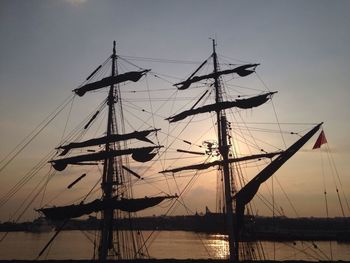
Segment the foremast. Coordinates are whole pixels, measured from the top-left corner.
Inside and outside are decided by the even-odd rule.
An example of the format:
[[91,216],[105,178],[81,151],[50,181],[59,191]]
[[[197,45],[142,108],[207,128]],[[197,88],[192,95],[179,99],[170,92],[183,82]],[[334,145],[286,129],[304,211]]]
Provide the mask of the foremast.
[[[107,208],[102,211],[102,216],[101,235],[99,248],[98,252],[99,260],[104,261],[108,258],[108,251],[113,248],[113,218],[114,210],[111,208]],[[109,157],[104,160],[102,180],[102,190],[103,194],[102,198],[104,201],[112,198],[113,194],[114,175],[116,171],[115,172],[114,165],[114,157]],[[115,114],[114,116],[115,109],[114,105],[116,100],[115,95],[116,93],[114,84],[111,84],[109,89],[108,100],[107,98],[108,108],[108,115],[107,128],[106,135],[108,139],[112,134],[116,133],[115,128]],[[116,61],[117,57],[116,52],[116,43],[114,40],[113,44],[112,65],[111,75],[113,78],[116,74]],[[112,150],[114,150],[115,144],[111,144],[108,142],[106,142],[105,146],[105,150],[108,154]]]
[[[219,150],[223,161],[221,165],[222,166],[224,182],[225,208],[226,226],[227,228],[229,244],[229,259],[231,260],[238,261],[238,237],[236,237],[234,232],[233,217],[232,194],[231,182],[230,178],[233,178],[230,173],[231,173],[230,165],[228,160],[229,158],[229,147],[227,131],[227,122],[225,110],[219,109],[216,112],[217,123],[218,137]],[[216,50],[216,46],[215,39],[212,39],[213,49],[214,78],[215,98],[216,105],[222,102],[222,88],[220,84],[220,76],[216,73],[218,73],[218,64]]]
[[[99,261],[104,262],[111,256],[120,259],[131,259],[145,256],[141,237],[132,231],[119,231],[119,226],[115,224],[115,219],[126,218],[131,219],[134,213],[158,205],[164,200],[177,198],[177,195],[168,195],[139,198],[133,198],[132,188],[128,186],[133,175],[141,180],[141,176],[129,167],[127,158],[129,154],[134,161],[144,163],[153,159],[157,154],[158,149],[164,146],[154,144],[147,136],[160,130],[156,128],[126,133],[124,123],[119,83],[130,82],[137,82],[151,69],[145,69],[118,74],[116,48],[116,44],[114,40],[113,45],[113,52],[109,59],[112,63],[111,75],[96,81],[89,81],[103,66],[98,67],[87,79],[87,83],[73,90],[81,98],[86,92],[109,88],[108,96],[106,100],[108,111],[106,132],[104,136],[81,141],[79,137],[74,141],[57,147],[59,156],[49,161],[54,169],[58,171],[64,171],[68,166],[77,165],[97,165],[102,161],[103,167],[101,183],[102,196],[90,202],[85,202],[86,198],[78,204],[74,204],[62,206],[44,207],[37,210],[53,221],[63,222],[62,226],[44,248],[40,254],[41,255],[58,234],[68,220],[96,212],[101,212],[101,232],[97,254]],[[135,140],[153,145],[144,147],[128,147],[127,140]],[[85,147],[98,147],[103,145],[105,149],[96,151],[91,149],[86,153],[81,154]],[[100,112],[98,110],[84,127],[85,131]],[[70,184],[69,188],[80,180],[82,176]],[[73,152],[80,149],[80,153],[77,155]],[[132,220],[129,226],[132,230]],[[117,102],[119,107],[115,107]]]

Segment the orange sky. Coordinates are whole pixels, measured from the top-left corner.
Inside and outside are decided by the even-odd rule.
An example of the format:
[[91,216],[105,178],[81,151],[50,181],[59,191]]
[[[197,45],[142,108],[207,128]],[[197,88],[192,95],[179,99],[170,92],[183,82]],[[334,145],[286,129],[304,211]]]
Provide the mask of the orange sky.
[[[174,138],[164,136],[176,126],[169,125],[165,118],[180,110],[190,108],[203,91],[202,87],[176,94],[177,102],[173,102],[175,89],[171,84],[184,79],[205,59],[211,54],[211,37],[217,37],[219,58],[223,68],[229,63],[261,63],[255,75],[232,82],[227,78],[227,96],[256,94],[267,89],[278,92],[271,103],[236,114],[232,124],[241,154],[249,154],[249,149],[241,143],[242,119],[252,128],[262,128],[257,122],[276,122],[276,115],[284,132],[304,132],[312,126],[299,124],[325,122],[324,129],[332,155],[310,150],[317,136],[278,172],[273,181],[268,181],[261,189],[261,193],[270,201],[272,184],[274,188],[276,206],[288,216],[297,216],[290,205],[290,200],[300,216],[326,216],[323,195],[325,184],[329,199],[330,216],[342,215],[335,189],[349,198],[350,180],[348,176],[350,151],[348,114],[350,110],[349,68],[350,20],[347,13],[350,7],[349,1],[218,1],[88,1],[29,1],[1,1],[0,6],[0,34],[4,37],[1,42],[0,66],[1,92],[0,100],[1,160],[47,116],[100,64],[110,55],[113,40],[117,41],[117,53],[143,68],[151,68],[161,79],[150,75],[135,86],[129,85],[122,87],[122,96],[128,100],[125,104],[129,130],[155,126],[164,130],[159,136],[160,142],[167,146]],[[67,135],[83,117],[94,111],[107,93],[99,92],[74,100],[15,161],[0,173],[0,193],[5,194],[44,155],[58,145],[63,135]],[[49,184],[44,196],[38,196],[35,203],[36,208],[63,192],[60,204],[79,198],[98,180],[99,169],[83,168],[90,173],[83,183],[77,186],[76,192],[63,191],[64,187],[83,172],[75,170],[57,175]],[[180,206],[173,213],[204,211],[206,205],[215,211],[216,185],[217,179],[214,171],[200,176],[184,198],[188,211]],[[141,196],[158,194],[162,191],[172,194],[178,193],[193,177],[178,179],[177,184],[170,178],[168,182],[157,172],[167,166],[185,165],[191,158],[178,161],[169,160],[153,166],[148,172],[152,178],[163,178],[158,183],[137,182],[135,192]],[[214,118],[208,114],[194,119],[191,126],[180,135],[181,139],[195,141],[200,146],[204,140],[215,140]],[[21,213],[16,211],[36,184],[46,176],[43,172],[1,208],[0,221],[16,218]],[[280,133],[264,133],[260,131],[254,135],[278,148],[285,148]],[[149,126],[140,122],[151,116],[133,109],[134,103],[158,114],[147,121]],[[256,197],[253,211],[261,215],[272,215]],[[287,145],[298,139],[297,135],[283,134]],[[30,208],[21,220],[32,219],[38,215]],[[167,210],[166,203],[162,208],[146,211],[146,214],[163,213]],[[128,63],[120,61],[120,72],[133,69]],[[104,130],[97,125],[89,135],[102,135]],[[248,179],[257,173],[257,167],[252,167],[245,173]],[[263,127],[279,131],[278,125],[268,125]],[[346,216],[350,215],[346,202],[342,198]],[[175,137],[183,124],[170,133]],[[188,146],[177,142],[172,148]],[[331,167],[333,157],[338,173]],[[264,144],[267,150],[277,149]],[[71,104],[73,110],[67,122]],[[192,159],[199,163],[203,158]],[[174,158],[170,152],[166,158]],[[129,90],[139,90],[135,94]]]

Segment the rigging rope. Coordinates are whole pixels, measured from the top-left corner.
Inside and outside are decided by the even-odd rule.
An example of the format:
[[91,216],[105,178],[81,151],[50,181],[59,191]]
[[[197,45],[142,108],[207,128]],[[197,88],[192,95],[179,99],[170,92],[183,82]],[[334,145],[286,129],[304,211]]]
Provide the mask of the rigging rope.
[[[276,120],[277,123],[281,133],[281,137],[285,147],[286,149],[286,144],[281,128],[279,121],[278,115],[277,114],[276,109],[274,105],[273,101],[271,98],[272,105]],[[270,92],[269,88],[267,86],[260,76],[259,75],[259,74],[255,72],[255,73],[258,78],[262,83],[267,90],[268,91]]]
[[27,136],[8,154],[0,161],[0,163],[4,163],[0,168],[0,173],[22,152],[46,127],[56,118],[59,113],[63,111],[66,106],[72,101],[74,97],[73,95],[69,97],[67,98],[69,99],[65,99],[63,103],[59,106],[51,113]]
[[62,134],[61,141],[62,143],[66,130],[71,114],[71,112],[73,107],[74,99],[76,96],[74,93],[72,100],[71,99],[71,104],[69,110],[65,124]]
[[342,183],[337,169],[332,155],[330,149],[330,148],[327,143],[326,146],[326,151],[329,164],[330,163],[332,171],[332,176],[335,188],[336,188],[336,192],[341,209],[341,210],[343,217],[345,217],[345,213],[341,199],[339,194],[339,190],[337,184],[336,179],[338,179],[339,184],[343,194],[344,199],[347,205],[347,207],[350,213],[350,209],[348,201],[342,186]]

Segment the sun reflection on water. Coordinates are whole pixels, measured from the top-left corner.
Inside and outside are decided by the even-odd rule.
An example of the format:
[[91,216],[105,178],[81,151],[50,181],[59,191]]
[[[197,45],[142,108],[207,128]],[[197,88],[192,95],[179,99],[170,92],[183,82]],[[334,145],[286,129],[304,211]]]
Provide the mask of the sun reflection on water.
[[226,259],[228,258],[229,250],[227,236],[219,234],[211,234],[213,235],[209,235],[206,244],[208,249],[210,253],[211,255],[212,253],[213,258],[222,259]]

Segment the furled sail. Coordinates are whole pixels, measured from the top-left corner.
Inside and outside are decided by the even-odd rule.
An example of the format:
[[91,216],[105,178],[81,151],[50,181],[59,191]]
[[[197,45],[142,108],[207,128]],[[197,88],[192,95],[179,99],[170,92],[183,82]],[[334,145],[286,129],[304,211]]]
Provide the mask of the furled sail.
[[149,197],[133,199],[120,199],[114,198],[103,200],[98,199],[86,204],[71,205],[59,207],[42,208],[38,210],[44,214],[48,219],[53,220],[62,220],[79,217],[85,215],[95,212],[101,211],[107,209],[116,209],[127,212],[136,212],[157,205],[166,199],[176,198],[178,196],[161,196],[157,197]]
[[253,198],[257,192],[261,184],[270,178],[280,167],[300,149],[319,129],[323,123],[320,123],[311,130],[292,145],[273,161],[260,172],[235,195],[234,197],[236,204],[236,212],[238,227],[243,223],[245,205],[249,203]]
[[53,164],[53,166],[56,170],[61,171],[65,169],[68,164],[78,164],[82,162],[97,161],[118,156],[130,154],[140,154],[144,155],[146,153],[154,157],[153,153],[151,153],[152,150],[163,147],[164,146],[149,146],[151,147],[132,148],[128,149],[116,150],[110,150],[109,152],[103,151],[96,153],[87,154],[59,159],[48,161]]
[[264,94],[263,94],[245,99],[239,99],[232,101],[226,101],[207,105],[194,109],[187,110],[175,115],[168,118],[165,120],[169,120],[169,122],[176,122],[184,119],[189,116],[195,115],[201,113],[209,112],[214,111],[218,111],[234,107],[245,109],[256,107],[257,107],[263,104],[269,100],[275,92],[269,92]]
[[[186,170],[204,170],[217,165],[222,165],[224,162],[222,160],[218,160],[213,162],[200,164],[191,165],[167,170],[161,171],[161,173],[165,173],[170,172],[174,173]],[[228,159],[228,163],[232,163],[250,160],[264,158],[273,158],[274,156],[282,154],[284,152],[274,152],[272,153],[257,154],[255,155],[247,156],[236,158],[232,158]]]
[[146,148],[135,151],[132,153],[132,157],[135,161],[140,162],[147,162],[153,159],[157,153],[152,153],[153,149],[151,148]]
[[137,82],[140,78],[148,72],[150,71],[148,68],[147,70],[137,71],[133,71],[117,75],[104,78],[102,80],[86,84],[81,87],[74,90],[75,93],[80,96],[83,96],[86,92],[106,87],[111,85],[129,81]]
[[153,132],[159,131],[161,129],[151,129],[153,130],[137,131],[131,133],[123,134],[115,134],[98,138],[96,138],[81,142],[73,142],[66,145],[59,146],[58,149],[63,149],[63,152],[60,154],[61,156],[67,154],[70,150],[74,148],[78,148],[94,146],[120,141],[132,139],[136,139],[147,142],[152,143],[146,136]]
[[208,75],[197,76],[191,77],[184,81],[173,85],[177,86],[179,90],[183,90],[189,88],[191,84],[202,80],[212,78],[216,78],[222,75],[225,75],[235,73],[242,77],[246,76],[253,73],[255,69],[259,64],[245,64],[247,65],[242,65],[238,67],[231,69],[215,72],[217,73],[206,74]]

